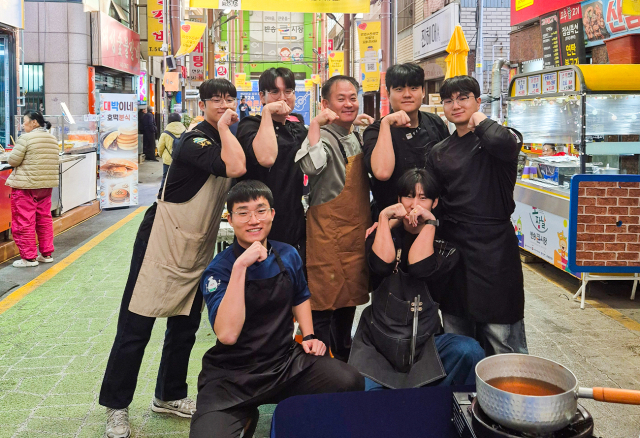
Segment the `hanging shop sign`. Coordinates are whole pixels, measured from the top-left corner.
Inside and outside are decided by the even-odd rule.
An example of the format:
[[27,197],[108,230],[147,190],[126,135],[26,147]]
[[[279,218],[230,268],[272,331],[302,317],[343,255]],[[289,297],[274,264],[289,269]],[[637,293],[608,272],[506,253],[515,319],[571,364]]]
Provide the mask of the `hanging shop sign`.
[[164,21],[163,8],[163,0],[147,0],[147,29],[148,51],[148,56],[163,56],[162,48],[163,40],[163,25]]
[[[286,4],[286,8],[291,12],[324,13],[370,13],[370,4],[369,0],[297,0]],[[190,7],[195,8],[224,9],[240,10],[263,11],[281,11],[283,8],[283,3],[278,0],[190,0]]]
[[358,36],[361,59],[361,83],[363,88],[363,92],[379,91],[380,81],[380,71],[378,59],[378,54],[381,47],[381,21],[368,21],[366,22],[357,22]]
[[100,93],[100,202],[103,209],[138,205],[138,98],[136,94],[122,94]]
[[178,72],[165,72],[164,74],[163,83],[165,91],[169,91],[174,92],[180,91],[180,81]]
[[188,79],[192,81],[204,81],[205,71],[204,43],[204,36],[196,46],[194,50],[190,54],[189,64]]
[[538,18],[548,13],[553,12],[575,3],[575,0],[511,0],[511,27],[521,23],[532,20],[538,20]]
[[329,54],[328,58],[329,66],[329,74],[331,77],[339,75],[344,75],[344,51],[334,51]]
[[565,65],[573,65],[586,63],[586,54],[584,40],[584,32],[582,18],[582,12],[580,4],[574,4],[559,11],[560,28],[559,30],[562,64]]
[[23,5],[24,7],[24,2],[20,0],[0,0],[0,24],[3,24],[16,28],[24,29],[24,13]]
[[545,68],[557,67],[562,65],[560,45],[558,33],[558,14],[554,12],[540,18],[540,26],[542,34],[543,60]]
[[147,72],[141,71],[140,75],[137,78],[137,87],[138,103],[141,105],[147,105],[148,101],[147,91],[148,87],[148,79]]
[[182,23],[180,32],[181,40],[180,48],[175,55],[176,58],[185,56],[187,54],[193,52],[201,40],[207,25],[204,23],[190,21],[186,21]]
[[582,18],[587,47],[603,44],[604,40],[632,33],[640,33],[640,15],[629,16],[622,14],[622,0],[589,0],[581,3],[582,14]]
[[216,78],[229,79],[229,66],[228,62],[229,58],[228,47],[228,42],[224,41],[216,41],[214,49],[215,65],[216,65],[215,76]]
[[430,56],[445,52],[454,30],[460,15],[458,3],[452,3],[433,14],[421,22],[413,26],[413,57],[414,61]]
[[140,75],[140,37],[139,35],[106,14],[99,12],[92,12],[91,15],[93,29],[98,31],[98,38],[92,38],[92,64],[107,67],[134,75]]

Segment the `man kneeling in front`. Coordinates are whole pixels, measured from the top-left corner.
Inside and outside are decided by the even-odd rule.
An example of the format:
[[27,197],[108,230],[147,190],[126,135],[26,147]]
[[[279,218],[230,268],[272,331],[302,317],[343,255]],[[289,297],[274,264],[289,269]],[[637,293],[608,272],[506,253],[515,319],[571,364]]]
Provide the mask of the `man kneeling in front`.
[[[302,261],[297,251],[288,244],[267,240],[275,213],[272,192],[263,182],[248,180],[239,183],[231,189],[227,197],[227,207],[236,238],[234,244],[216,256],[203,275],[201,284],[213,329],[217,336],[217,343],[203,356],[203,365],[198,382],[197,410],[192,419],[190,437],[252,437],[258,420],[258,407],[263,404],[273,404],[295,395],[364,390],[364,379],[356,369],[340,361],[325,357],[326,346],[314,336],[309,298],[310,294],[304,275]],[[304,336],[301,346],[293,340],[294,315]]]

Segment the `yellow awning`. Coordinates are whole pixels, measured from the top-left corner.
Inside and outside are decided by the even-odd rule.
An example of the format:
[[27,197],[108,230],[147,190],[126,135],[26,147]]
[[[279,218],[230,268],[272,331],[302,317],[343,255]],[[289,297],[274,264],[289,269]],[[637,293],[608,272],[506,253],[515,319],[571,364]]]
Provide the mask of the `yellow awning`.
[[587,90],[594,91],[640,91],[640,65],[636,64],[596,64],[586,65],[575,65],[582,73]]

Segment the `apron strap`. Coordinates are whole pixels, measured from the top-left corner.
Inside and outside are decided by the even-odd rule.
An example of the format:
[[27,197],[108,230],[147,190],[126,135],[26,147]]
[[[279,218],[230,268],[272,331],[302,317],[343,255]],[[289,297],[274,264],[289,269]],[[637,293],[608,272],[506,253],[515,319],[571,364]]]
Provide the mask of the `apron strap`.
[[321,128],[321,130],[328,133],[334,137],[338,144],[346,166],[347,163],[348,165],[348,158],[344,147],[337,135],[330,130],[326,128]]
[[277,250],[272,245],[271,250],[274,254],[276,258],[276,261],[280,269],[280,271],[281,273],[286,271],[286,269]]
[[363,145],[363,141],[360,135],[356,130],[352,131],[352,132],[355,136],[359,143],[362,148]]

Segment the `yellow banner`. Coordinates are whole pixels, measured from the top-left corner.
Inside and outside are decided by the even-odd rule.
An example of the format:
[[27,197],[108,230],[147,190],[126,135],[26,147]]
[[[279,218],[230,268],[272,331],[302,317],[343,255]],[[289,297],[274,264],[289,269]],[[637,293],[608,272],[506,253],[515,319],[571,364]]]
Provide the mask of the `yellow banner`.
[[246,78],[246,73],[236,73],[235,76],[235,84],[237,91],[251,91],[252,89],[252,85],[251,81],[247,81]]
[[311,79],[314,84],[320,85],[321,83],[321,76],[318,74],[312,74]]
[[340,75],[344,75],[344,51],[335,51],[330,53],[328,57],[329,65],[329,73],[330,77]]
[[161,49],[163,41],[163,21],[164,21],[162,0],[148,0],[147,7],[148,51],[148,56],[163,56]]
[[623,15],[632,16],[636,16],[640,15],[640,0],[623,0],[622,5],[622,13]]
[[363,92],[378,91],[380,84],[380,70],[378,60],[378,54],[381,47],[381,21],[370,21],[368,22],[359,22],[357,26],[358,30],[359,46],[360,50],[361,62],[362,82]]
[[186,21],[181,26],[181,45],[175,57],[180,57],[192,52],[195,49],[203,35],[207,24],[198,22]]
[[525,8],[533,5],[534,4],[534,0],[516,0],[515,5],[516,11],[518,11]]
[[305,91],[311,91],[313,88],[315,83],[314,83],[313,79],[305,79],[304,82]]
[[[296,0],[286,3],[287,12],[328,13],[370,13],[370,4],[369,0]],[[190,0],[190,7],[195,8],[224,9],[261,11],[283,11],[283,5],[282,0]]]

